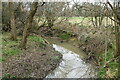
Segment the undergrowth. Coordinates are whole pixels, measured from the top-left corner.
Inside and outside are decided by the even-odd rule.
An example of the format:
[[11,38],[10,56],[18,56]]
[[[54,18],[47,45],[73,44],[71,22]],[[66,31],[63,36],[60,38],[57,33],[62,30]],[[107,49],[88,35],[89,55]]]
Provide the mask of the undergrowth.
[[3,34],[2,41],[1,45],[2,43],[2,58],[0,58],[0,61],[5,61],[7,57],[12,56],[17,54],[22,53],[20,49],[18,49],[18,46],[20,42],[19,40],[13,41],[9,39],[9,34]]
[[46,46],[45,42],[43,38],[35,35],[32,35],[28,37],[28,39],[33,41],[37,43],[39,46],[39,47],[43,48],[47,47]]
[[[0,45],[2,45],[2,58],[0,58],[0,62],[4,61],[8,58],[6,57],[14,56],[15,55],[24,53],[23,50],[19,49],[20,41],[21,43],[22,38],[18,36],[16,41],[14,41],[10,40],[9,35],[10,34],[7,33],[3,34],[2,39],[2,43]],[[29,45],[26,46],[33,46],[34,45],[33,42],[37,43],[35,44],[40,44],[38,46],[42,48],[45,48],[46,45],[43,43],[45,43],[43,38],[40,37],[35,35],[32,35],[28,37],[28,42],[30,42],[33,44]]]
[[71,34],[67,33],[64,32],[64,33],[59,34],[59,38],[63,39],[64,40],[68,40],[71,36]]
[[[108,51],[106,53],[100,54],[101,58],[100,63],[100,68],[98,73],[98,77],[101,78],[117,78],[118,76],[117,77],[118,73],[118,69],[119,65],[118,63],[118,59],[114,59],[115,52],[115,48],[116,49],[114,44],[112,44],[112,48],[110,49],[108,49]],[[112,60],[113,59],[115,60]]]

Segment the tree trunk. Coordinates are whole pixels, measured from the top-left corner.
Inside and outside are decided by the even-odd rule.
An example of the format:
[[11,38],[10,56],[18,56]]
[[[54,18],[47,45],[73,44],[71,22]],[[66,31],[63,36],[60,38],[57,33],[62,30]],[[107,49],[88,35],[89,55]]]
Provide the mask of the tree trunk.
[[15,16],[14,11],[13,2],[9,2],[9,8],[10,16],[10,20],[11,32],[11,38],[12,40],[16,40],[17,39],[17,35],[15,22]]
[[95,26],[98,27],[98,23],[97,16],[95,16]]
[[102,24],[102,22],[104,17],[102,16],[100,16],[99,19],[99,26],[103,25]]
[[116,39],[116,56],[115,54],[116,58],[118,56],[120,56],[120,25],[119,25],[115,23],[115,31],[116,35],[115,33]]
[[[116,31],[116,53],[115,57],[119,57],[118,60],[118,64],[120,64],[120,23],[119,25],[118,23],[116,27],[115,25],[116,29],[115,27]],[[118,75],[116,76],[120,77],[120,65],[118,67]],[[120,21],[119,20],[119,22],[120,22]]]
[[[117,23],[117,26],[115,26],[116,36],[116,52],[117,52],[115,56],[115,57],[119,57],[118,56],[120,57],[120,15],[119,16],[120,12],[120,6],[119,8],[120,5],[119,0],[118,1],[119,2],[115,3],[116,1],[114,1],[114,5],[113,6],[109,3],[111,2],[107,2],[108,4],[111,8],[114,14],[115,19],[116,19],[115,23]],[[120,66],[118,66],[118,77],[120,77]],[[118,58],[119,61],[118,62],[120,65],[120,58]],[[117,9],[114,9],[115,6]]]
[[94,20],[94,17],[91,17],[91,20],[94,27],[96,27]]
[[22,40],[20,46],[20,48],[25,49],[26,47],[27,42],[27,38],[29,34],[29,30],[32,25],[33,18],[37,10],[38,4],[38,2],[33,2],[31,8],[29,12],[29,14],[27,18],[26,24],[23,31],[23,35]]

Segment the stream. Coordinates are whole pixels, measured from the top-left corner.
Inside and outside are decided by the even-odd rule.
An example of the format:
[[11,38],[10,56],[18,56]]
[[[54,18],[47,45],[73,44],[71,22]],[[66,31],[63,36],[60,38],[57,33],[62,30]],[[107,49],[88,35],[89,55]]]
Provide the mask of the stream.
[[[55,51],[57,51],[63,55],[62,61],[57,68],[47,75],[46,78],[96,78],[97,72],[96,73],[95,69],[92,64],[88,63],[85,63],[82,59],[84,56],[74,52],[74,51],[72,51],[68,49],[67,48],[67,47],[63,47],[63,43],[62,43],[58,45],[58,41],[55,45],[56,40],[55,42],[55,40],[51,40],[55,43],[51,43],[53,44],[53,49],[54,47]],[[72,49],[74,50],[74,48],[76,49],[78,48],[73,47]],[[68,48],[69,46],[70,48],[70,44],[68,44]],[[65,45],[67,45],[66,43]]]

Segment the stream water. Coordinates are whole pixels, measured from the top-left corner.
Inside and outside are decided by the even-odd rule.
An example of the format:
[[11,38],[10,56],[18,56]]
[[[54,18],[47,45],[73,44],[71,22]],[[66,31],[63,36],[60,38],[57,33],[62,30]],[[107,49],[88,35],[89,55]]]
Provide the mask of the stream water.
[[[65,48],[66,47],[61,46],[61,44],[57,45],[59,44],[53,44],[53,48],[57,51],[60,52],[63,56],[62,61],[56,69],[45,77],[48,78],[95,78],[97,74],[92,64],[86,63],[82,60],[83,55],[77,54],[74,52]],[[69,47],[70,47],[70,46],[68,43]],[[55,40],[54,41],[55,43]],[[73,49],[74,51],[74,48]]]

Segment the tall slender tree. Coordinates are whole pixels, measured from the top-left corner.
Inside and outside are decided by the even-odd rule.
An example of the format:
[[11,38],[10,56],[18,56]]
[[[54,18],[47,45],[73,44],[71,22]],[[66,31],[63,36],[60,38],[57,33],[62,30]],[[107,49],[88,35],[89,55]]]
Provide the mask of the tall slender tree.
[[116,38],[116,52],[117,52],[116,56],[120,56],[120,14],[119,16],[120,12],[119,11],[120,7],[119,9],[120,3],[116,1],[114,2],[115,4],[115,6],[111,6],[113,5],[109,2],[107,2],[108,4],[111,8],[114,14],[115,20],[114,20],[116,25],[115,28],[116,36],[115,34]]
[[15,20],[14,7],[14,3],[13,2],[9,2],[9,7],[10,19],[11,32],[11,38],[12,40],[16,40],[17,38],[16,27]]
[[[116,0],[115,2],[114,0],[114,6],[112,6],[110,2],[107,2],[108,4],[111,8],[114,14],[115,20],[114,20],[116,25],[115,26],[115,31],[116,35],[115,33],[116,39],[116,53],[115,57],[119,57],[118,60],[118,64],[120,64],[120,14],[119,16],[120,12],[120,0]],[[118,75],[116,76],[120,77],[120,66],[118,66]]]

